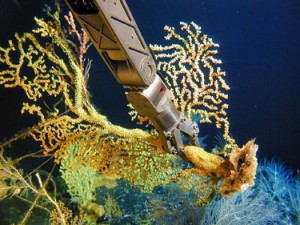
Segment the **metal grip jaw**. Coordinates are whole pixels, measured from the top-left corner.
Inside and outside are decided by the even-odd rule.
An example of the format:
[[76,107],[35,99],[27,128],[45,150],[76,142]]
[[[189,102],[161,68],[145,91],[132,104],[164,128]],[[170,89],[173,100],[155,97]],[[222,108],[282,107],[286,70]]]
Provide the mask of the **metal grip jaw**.
[[178,155],[183,158],[187,161],[185,156],[184,155],[184,149],[183,136],[187,137],[193,146],[194,145],[199,146],[198,138],[199,130],[197,123],[194,122],[190,120],[183,116],[182,112],[180,115],[179,122],[173,129],[168,131],[164,131],[164,137],[166,141],[167,146],[170,153]]
[[141,91],[130,91],[126,93],[128,101],[132,104],[139,114],[149,117],[150,120],[158,131],[159,131],[161,140],[163,141],[163,145],[165,150],[171,153],[181,155],[184,153],[184,146],[182,134],[186,136],[192,144],[199,146],[197,136],[198,138],[199,129],[197,123],[193,122],[185,117],[183,114],[176,109],[170,99],[170,92],[164,83],[158,75],[156,75],[154,81],[150,86],[145,89]]

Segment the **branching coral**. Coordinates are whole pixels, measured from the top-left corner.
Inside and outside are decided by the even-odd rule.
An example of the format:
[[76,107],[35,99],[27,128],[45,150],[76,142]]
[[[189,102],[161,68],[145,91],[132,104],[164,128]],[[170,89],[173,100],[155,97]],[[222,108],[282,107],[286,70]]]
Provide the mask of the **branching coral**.
[[[89,95],[86,88],[86,72],[82,64],[82,58],[85,51],[76,52],[75,41],[68,34],[76,34],[78,45],[90,45],[85,41],[81,41],[80,37],[85,37],[84,33],[79,35],[71,15],[66,18],[69,26],[65,34],[61,24],[58,12],[53,13],[49,12],[50,21],[46,22],[42,19],[35,19],[39,27],[34,30],[34,34],[24,34],[21,38],[17,35],[16,45],[11,40],[8,49],[1,48],[1,63],[9,68],[0,72],[2,84],[6,87],[20,86],[31,100],[38,103],[45,94],[58,96],[59,100],[54,111],[50,113],[46,112],[44,108],[36,104],[24,103],[22,112],[36,113],[41,118],[40,122],[28,131],[35,140],[41,143],[45,155],[54,154],[57,163],[62,159],[68,156],[67,150],[74,139],[81,143],[78,158],[83,157],[85,163],[110,176],[127,178],[131,183],[149,190],[159,183],[163,174],[171,173],[172,162],[173,156],[166,156],[162,150],[160,142],[156,137],[144,131],[137,129],[129,130],[112,124],[102,115],[98,113],[90,102]],[[20,72],[29,67],[33,77],[44,77],[47,81],[41,82],[44,86],[40,85],[32,86],[31,84],[40,80],[34,80],[26,83],[27,78]],[[27,54],[24,48],[25,44],[35,47],[35,58],[44,63],[43,70],[35,69],[41,64],[35,63],[30,50]],[[23,46],[18,49],[20,63],[13,64],[10,55],[15,47],[10,46]],[[25,63],[23,58],[28,55],[31,63]],[[12,81],[16,85],[9,85]],[[150,182],[146,185],[142,182]],[[79,49],[88,49],[83,47]]]
[[[115,178],[124,177],[132,186],[137,187],[146,192],[150,192],[158,185],[173,181],[178,182],[188,190],[195,187],[193,178],[195,174],[205,177],[212,177],[213,182],[196,182],[199,191],[204,185],[214,192],[217,180],[229,175],[225,172],[230,170],[230,177],[235,177],[229,183],[235,184],[234,180],[242,177],[248,167],[241,165],[239,159],[244,159],[244,149],[240,154],[235,164],[229,160],[206,152],[198,147],[186,146],[185,151],[192,164],[190,169],[175,163],[176,156],[165,153],[157,136],[139,129],[127,129],[110,123],[105,116],[99,114],[91,103],[87,85],[89,69],[89,63],[85,61],[85,54],[90,45],[84,30],[78,31],[71,14],[65,17],[68,28],[64,28],[60,19],[60,11],[59,6],[57,12],[48,11],[49,21],[35,18],[38,27],[33,33],[15,34],[16,42],[10,41],[7,48],[0,48],[0,64],[7,67],[0,72],[0,84],[7,88],[20,87],[24,90],[30,102],[24,102],[21,112],[28,112],[39,116],[40,122],[27,131],[42,147],[45,155],[54,155],[56,162],[68,167],[78,164],[87,166],[93,170]],[[216,51],[209,49],[218,46],[205,36],[201,36],[200,28],[195,24],[182,24],[182,28],[188,32],[188,36],[184,38],[175,33],[173,28],[166,28],[169,33],[168,38],[172,37],[182,42],[185,46],[175,45],[168,47],[152,46],[153,50],[160,52],[157,58],[166,58],[170,62],[160,62],[158,66],[168,74],[167,83],[173,88],[172,97],[175,105],[188,116],[199,114],[202,118],[200,122],[210,122],[214,117],[217,127],[224,126],[224,135],[231,144],[235,141],[229,138],[229,124],[226,115],[227,104],[222,101],[228,97],[225,91],[229,89],[223,78],[225,74],[219,67],[214,68],[221,62],[213,57]],[[52,97],[53,110],[49,112],[41,103],[48,96]],[[70,157],[70,148],[76,149],[76,158]],[[231,189],[227,185],[226,195],[239,189]],[[203,195],[210,199],[208,188]],[[209,75],[206,79],[204,70],[208,71]],[[243,183],[253,184],[247,181]],[[254,170],[254,166],[249,169]]]
[[22,170],[17,170],[13,164],[12,160],[8,159],[4,159],[3,152],[1,152],[0,159],[0,178],[1,176],[0,185],[0,199],[2,199],[15,196],[15,195],[19,195],[21,196],[26,194],[29,190],[34,190],[32,191],[37,192],[37,190],[36,189],[32,187],[32,183],[31,180],[27,180],[23,177],[23,173]]
[[[11,159],[6,159],[3,155],[3,152],[0,153],[0,199],[16,196],[20,199],[32,205],[30,207],[19,224],[26,224],[34,208],[38,207],[47,211],[57,223],[51,223],[54,224],[61,224],[63,225],[74,224],[71,222],[72,218],[67,216],[66,212],[71,213],[71,211],[66,208],[62,202],[57,201],[55,195],[54,197],[50,195],[46,188],[51,178],[51,173],[44,182],[39,173],[35,173],[35,178],[36,176],[38,182],[38,186],[34,185],[33,178],[32,176],[25,176],[22,170],[17,169]],[[54,208],[52,212],[49,211],[49,209],[41,205],[43,202],[47,202],[51,204]],[[33,201],[28,200],[26,197],[29,192],[35,196]],[[56,184],[51,180],[54,185]]]
[[106,211],[106,215],[104,216],[108,219],[109,223],[113,217],[120,217],[122,214],[122,212],[119,206],[117,201],[108,194],[106,199],[105,200],[105,206],[104,206]]
[[74,141],[69,143],[69,147],[65,150],[67,155],[61,160],[60,166],[60,170],[62,177],[65,181],[68,187],[68,191],[74,201],[77,201],[80,205],[85,206],[89,203],[94,200],[94,193],[95,189],[94,182],[97,172],[95,169],[84,165],[81,161],[76,159],[80,146],[80,145]]
[[[118,126],[115,126],[105,119],[106,117],[98,113],[90,102],[90,98],[86,86],[87,72],[83,65],[84,59],[84,55],[90,44],[85,33],[79,33],[76,29],[73,18],[71,14],[67,15],[68,29],[64,30],[60,21],[60,13],[59,8],[55,13],[47,12],[51,20],[47,22],[43,19],[35,19],[38,26],[32,33],[26,33],[22,36],[16,33],[16,44],[9,40],[9,48],[0,48],[0,64],[8,68],[0,72],[0,84],[7,88],[19,86],[24,90],[28,98],[35,103],[30,104],[25,102],[21,111],[23,113],[27,111],[31,114],[35,113],[40,117],[41,121],[30,133],[35,140],[40,142],[46,154],[55,152],[55,156],[58,162],[63,155],[69,141],[78,137],[89,137],[96,133],[100,136],[111,134],[130,139],[136,138],[146,140],[151,139],[151,135],[141,130],[128,130]],[[37,105],[46,94],[56,97],[59,101],[54,105],[55,109],[51,112],[46,111],[47,108]],[[28,70],[29,70],[27,77],[23,72]],[[18,54],[18,58],[16,59],[14,54]],[[75,38],[70,34],[76,34]],[[80,46],[78,51],[77,45]]]
[[[170,178],[177,170],[173,165],[173,163],[176,158],[174,155],[166,154],[163,150],[156,147],[145,141],[139,140],[133,140],[120,137],[114,134],[108,134],[105,137],[97,134],[92,135],[94,136],[87,137],[83,137],[76,139],[77,147],[75,163],[85,165],[96,169],[105,176],[113,177],[117,179],[122,178],[126,179],[132,186],[137,187],[146,192],[151,192],[158,184],[168,183]],[[68,152],[66,155],[61,161],[62,164],[65,161],[70,161]],[[88,141],[92,137],[94,141]]]
[[232,143],[235,141],[229,136],[229,124],[226,111],[229,105],[225,101],[228,97],[227,91],[230,89],[224,80],[225,72],[219,67],[221,60],[215,58],[219,45],[214,43],[212,39],[207,36],[202,34],[201,29],[198,25],[192,22],[189,24],[181,22],[181,29],[185,32],[182,37],[173,27],[166,26],[165,29],[168,33],[164,38],[169,41],[172,40],[172,44],[167,46],[153,45],[150,46],[154,52],[158,62],[158,69],[166,74],[165,79],[170,88],[172,98],[174,105],[190,119],[197,115],[200,115],[200,123],[212,123],[214,118],[217,128],[223,127],[225,139]]

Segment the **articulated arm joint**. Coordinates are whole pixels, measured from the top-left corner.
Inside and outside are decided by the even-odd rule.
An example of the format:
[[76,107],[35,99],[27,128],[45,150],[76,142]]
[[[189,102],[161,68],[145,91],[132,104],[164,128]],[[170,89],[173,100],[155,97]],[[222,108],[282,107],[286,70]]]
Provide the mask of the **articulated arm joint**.
[[76,18],[91,40],[94,46],[105,62],[118,82],[122,84],[124,88],[128,89],[127,96],[128,100],[140,115],[147,116],[159,132],[165,150],[172,153],[177,154],[184,158],[184,150],[183,135],[187,136],[192,144],[198,145],[197,137],[199,130],[197,124],[184,117],[174,106],[170,99],[170,92],[163,80],[157,74],[155,61],[143,38],[127,5],[125,0],[65,0],[73,12]]
[[182,135],[187,137],[192,144],[198,145],[198,139],[197,139],[199,131],[198,124],[188,119],[181,113],[175,108],[170,98],[170,92],[161,78],[157,74],[155,78],[151,85],[143,90],[131,91],[127,92],[127,99],[137,111],[140,114],[148,117],[158,131],[159,131],[161,140],[163,141],[163,145],[166,151],[175,154],[182,156],[184,152],[184,146],[183,139]]

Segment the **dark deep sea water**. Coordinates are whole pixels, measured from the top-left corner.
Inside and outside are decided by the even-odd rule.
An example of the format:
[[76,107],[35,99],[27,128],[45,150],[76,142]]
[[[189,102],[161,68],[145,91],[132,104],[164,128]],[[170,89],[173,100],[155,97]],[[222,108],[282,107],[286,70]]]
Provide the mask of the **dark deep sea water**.
[[[227,75],[227,82],[230,86],[228,115],[231,126],[231,133],[240,146],[246,143],[249,139],[256,138],[256,142],[259,146],[258,156],[259,160],[275,158],[285,163],[288,168],[300,169],[300,123],[299,119],[300,109],[300,0],[187,0],[183,1],[175,0],[128,0],[127,2],[145,40],[149,44],[165,44],[163,26],[168,25],[179,28],[179,21],[189,22],[193,21],[202,27],[202,31],[220,45],[218,57],[223,61],[223,69]],[[92,50],[93,66],[89,85],[93,98],[93,102],[108,119],[114,123],[127,127],[135,127],[127,113],[127,102],[121,85],[117,83],[96,52]],[[8,40],[12,38],[15,32],[21,33],[32,30],[35,26],[33,16],[42,17],[46,14],[42,10],[43,5],[50,1],[40,0],[0,0],[0,46],[6,46]],[[21,92],[0,88],[0,138],[5,137],[10,138],[15,132],[34,124],[28,117],[19,114],[23,96]],[[200,136],[210,135],[209,130],[200,126]]]

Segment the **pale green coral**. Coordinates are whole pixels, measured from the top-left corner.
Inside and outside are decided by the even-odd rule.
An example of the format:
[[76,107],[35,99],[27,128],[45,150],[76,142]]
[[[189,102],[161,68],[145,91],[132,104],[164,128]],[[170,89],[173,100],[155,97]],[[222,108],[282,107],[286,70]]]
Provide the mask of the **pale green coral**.
[[90,202],[94,200],[94,195],[95,189],[94,182],[97,175],[96,169],[95,169],[83,164],[85,163],[77,157],[80,146],[79,142],[74,141],[70,142],[68,147],[66,150],[67,156],[61,160],[60,169],[62,176],[66,183],[68,187],[68,192],[71,196],[73,200],[77,201],[83,206]]

